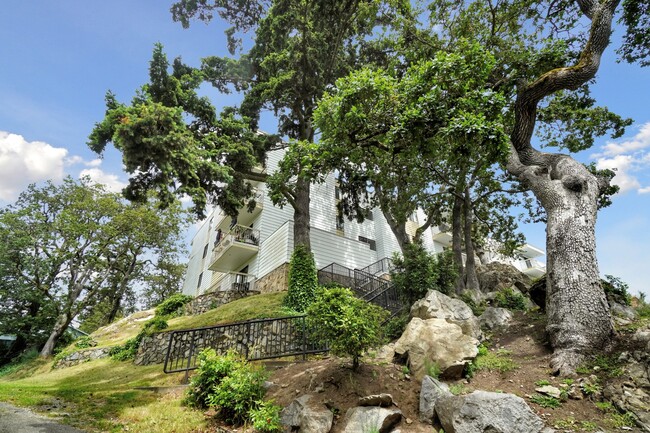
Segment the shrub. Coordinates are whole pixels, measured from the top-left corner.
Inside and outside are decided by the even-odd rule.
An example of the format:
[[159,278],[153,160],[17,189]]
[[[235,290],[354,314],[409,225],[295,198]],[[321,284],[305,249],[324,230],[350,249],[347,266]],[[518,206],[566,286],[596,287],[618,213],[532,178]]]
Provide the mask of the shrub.
[[217,356],[213,349],[206,349],[199,354],[199,367],[192,379],[183,403],[198,408],[214,407],[219,410],[220,417],[226,421],[240,425],[250,419],[254,412],[256,417],[263,413],[270,415],[274,410],[270,405],[262,404],[261,400],[265,393],[264,384],[266,377],[264,370],[256,367],[242,359],[234,352],[229,352],[223,356]]
[[477,303],[468,292],[460,294],[460,299],[470,308],[475,316],[478,317],[483,314],[483,313],[487,307],[487,302],[483,301]]
[[192,300],[194,297],[178,293],[171,296],[162,302],[155,308],[155,312],[156,316],[160,316],[175,317],[181,315],[183,306]]
[[389,320],[384,326],[384,336],[389,340],[395,340],[400,338],[409,322],[410,317],[408,311],[402,310],[399,314]]
[[359,360],[364,351],[380,345],[383,341],[380,325],[387,315],[386,311],[377,306],[356,298],[350,290],[345,288],[335,288],[320,291],[317,300],[307,309],[307,322],[314,338],[319,341],[329,343],[331,353],[340,356],[351,356],[353,363],[353,370],[358,370]]
[[254,428],[258,431],[264,433],[274,433],[283,431],[283,426],[280,420],[280,413],[283,408],[270,402],[262,402],[257,406],[259,407],[251,409],[249,414]]
[[525,299],[523,295],[515,291],[511,288],[503,288],[496,293],[495,299],[495,303],[497,307],[506,308],[512,310],[526,310],[526,304]]
[[74,346],[77,348],[81,349],[93,347],[97,345],[96,341],[93,340],[92,337],[88,336],[83,336],[75,340]]
[[318,283],[317,273],[313,256],[310,250],[305,245],[297,245],[292,255],[289,267],[288,280],[288,293],[284,300],[284,305],[298,312],[304,312],[311,303],[315,300]]
[[122,345],[115,346],[109,350],[109,355],[113,359],[120,361],[124,361],[134,359],[137,353],[139,347],[144,337],[165,329],[168,327],[168,323],[163,317],[156,316],[145,323],[141,331],[134,337],[128,340]]

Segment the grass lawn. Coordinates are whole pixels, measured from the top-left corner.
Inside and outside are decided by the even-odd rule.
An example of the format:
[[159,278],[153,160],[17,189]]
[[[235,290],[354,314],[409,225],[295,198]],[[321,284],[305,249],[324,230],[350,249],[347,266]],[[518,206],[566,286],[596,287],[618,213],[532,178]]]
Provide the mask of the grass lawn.
[[[160,365],[138,367],[129,362],[120,362],[107,359],[96,360],[73,367],[55,370],[51,369],[51,363],[36,359],[28,363],[25,369],[0,378],[0,400],[19,406],[28,406],[38,411],[46,411],[50,414],[62,416],[61,421],[91,431],[107,432],[184,433],[195,431],[206,425],[203,413],[180,406],[180,397],[136,389],[138,387],[179,385],[182,374],[165,375]],[[74,414],[68,417],[65,413]]]
[[[162,365],[136,366],[130,361],[122,362],[109,359],[94,360],[69,368],[52,370],[52,361],[37,359],[22,364],[19,369],[7,368],[0,372],[0,400],[19,406],[25,406],[53,415],[61,416],[62,422],[74,425],[87,431],[110,432],[163,433],[187,433],[206,429],[207,422],[202,412],[181,406],[179,394],[162,394],[136,388],[145,387],[179,385],[183,377],[182,373],[169,375],[163,374]],[[288,311],[282,307],[282,301],[287,292],[254,295],[238,300],[197,316],[184,316],[169,320],[170,330],[207,326],[252,319],[279,317],[289,315]],[[154,315],[151,311],[138,313],[99,330],[92,334],[93,339],[98,342],[98,347],[119,344],[137,335],[144,323]],[[73,344],[65,350],[71,352],[77,350]]]

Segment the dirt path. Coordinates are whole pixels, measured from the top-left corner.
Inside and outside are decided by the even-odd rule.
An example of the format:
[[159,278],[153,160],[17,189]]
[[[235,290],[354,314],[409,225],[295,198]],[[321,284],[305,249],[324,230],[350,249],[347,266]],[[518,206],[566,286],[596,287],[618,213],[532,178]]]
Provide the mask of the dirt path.
[[0,403],[0,433],[85,433],[84,431],[65,425],[59,424],[52,420],[34,413],[25,409],[15,407],[5,403]]

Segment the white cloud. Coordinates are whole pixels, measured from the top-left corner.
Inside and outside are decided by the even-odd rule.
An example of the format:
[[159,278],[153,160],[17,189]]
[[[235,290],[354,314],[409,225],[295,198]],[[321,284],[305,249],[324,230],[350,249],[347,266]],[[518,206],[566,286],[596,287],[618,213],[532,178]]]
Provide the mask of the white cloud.
[[[593,155],[596,160],[596,166],[600,169],[613,169],[617,173],[612,182],[620,187],[620,192],[636,191],[640,194],[650,193],[650,186],[643,187],[639,178],[650,166],[650,152],[647,151],[650,146],[650,121],[642,125],[634,136],[621,142],[609,142],[601,148],[602,152]],[[644,184],[649,179],[642,179]]]
[[111,191],[116,192],[120,192],[127,184],[121,181],[117,175],[105,172],[99,168],[95,167],[91,168],[85,169],[79,173],[79,177],[89,177],[93,181],[97,183],[103,184]]
[[598,169],[611,169],[616,171],[616,176],[613,178],[612,183],[620,187],[620,192],[623,193],[640,188],[640,184],[636,177],[632,176],[629,172],[632,168],[635,162],[633,157],[629,155],[618,155],[612,158],[603,158],[598,160],[596,165]]
[[638,133],[633,138],[619,143],[613,142],[608,142],[603,148],[602,156],[612,156],[631,153],[643,149],[650,147],[650,121],[641,126]]
[[20,135],[14,134],[4,131],[0,131],[0,200],[9,201],[14,200],[18,195],[28,184],[48,180],[59,181],[63,178],[68,150],[64,148],[56,148],[47,143],[39,141],[30,142]]

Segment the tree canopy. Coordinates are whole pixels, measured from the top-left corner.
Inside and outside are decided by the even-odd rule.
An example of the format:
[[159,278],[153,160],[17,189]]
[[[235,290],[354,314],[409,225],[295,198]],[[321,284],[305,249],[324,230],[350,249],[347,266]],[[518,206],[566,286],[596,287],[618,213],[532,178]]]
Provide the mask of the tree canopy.
[[126,203],[119,195],[105,191],[103,186],[90,183],[87,179],[77,182],[68,177],[61,186],[49,182],[40,188],[32,184],[22,193],[17,201],[0,212],[0,266],[3,272],[2,297],[3,318],[0,332],[19,335],[30,343],[45,344],[41,352],[43,356],[51,355],[57,341],[73,320],[81,314],[87,314],[107,300],[114,316],[140,284],[145,284],[147,276],[152,275],[157,259],[176,260],[182,249],[179,245],[184,216],[176,205],[160,213],[150,205],[134,205]]

